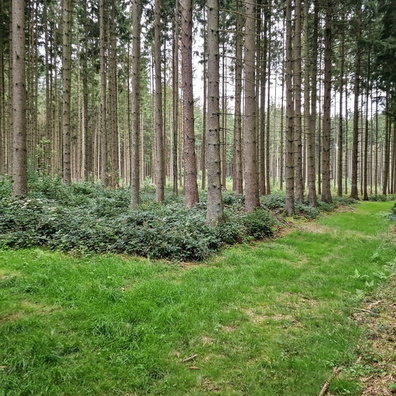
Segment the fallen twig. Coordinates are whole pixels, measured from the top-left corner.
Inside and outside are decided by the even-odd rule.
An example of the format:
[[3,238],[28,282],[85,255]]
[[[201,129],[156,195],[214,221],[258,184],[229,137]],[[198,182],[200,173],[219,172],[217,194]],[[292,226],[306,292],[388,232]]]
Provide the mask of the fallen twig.
[[327,391],[331,381],[336,375],[337,374],[342,370],[342,367],[337,367],[335,368],[334,368],[332,373],[328,379],[327,379],[322,388],[318,396],[323,396],[325,395]]
[[182,363],[188,362],[194,360],[197,356],[198,358],[198,354],[194,354],[194,355],[184,358],[186,359],[181,360]]

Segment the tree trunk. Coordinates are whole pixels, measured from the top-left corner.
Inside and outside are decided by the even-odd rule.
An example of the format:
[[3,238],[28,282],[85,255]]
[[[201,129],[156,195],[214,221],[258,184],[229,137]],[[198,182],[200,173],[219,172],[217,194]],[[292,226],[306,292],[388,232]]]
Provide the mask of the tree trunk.
[[172,119],[173,128],[172,139],[172,176],[173,192],[176,196],[179,194],[178,179],[178,143],[179,127],[178,129],[179,121],[179,36],[180,32],[179,13],[179,1],[175,1],[174,33],[172,50],[173,54],[172,83],[173,112]]
[[98,174],[103,184],[107,185],[108,180],[106,171],[108,158],[107,155],[107,129],[108,125],[107,118],[107,55],[106,57],[107,49],[107,42],[106,38],[107,26],[106,22],[108,18],[107,9],[107,0],[100,0],[99,5],[99,23],[100,35],[99,39],[100,43],[100,95],[99,134],[97,146],[98,146]]
[[243,35],[242,31],[243,25],[242,9],[241,0],[237,0],[236,30],[235,35],[235,93],[234,116],[234,142],[233,165],[233,180],[234,184],[233,188],[238,194],[243,194],[243,180],[242,157],[242,118],[241,114],[242,96],[242,76],[243,62],[242,58],[243,48]]
[[72,25],[71,16],[72,9],[71,0],[63,0],[63,45],[62,64],[63,108],[62,125],[63,147],[63,178],[64,182],[69,184],[71,181],[71,37],[72,33],[71,26]]
[[295,182],[295,199],[299,202],[303,202],[304,193],[303,178],[302,134],[302,115],[301,108],[302,104],[301,95],[301,81],[302,65],[301,52],[302,48],[301,43],[301,0],[295,0],[295,18],[294,41],[294,71],[293,75],[294,79],[294,138],[295,153],[294,158]]
[[194,107],[193,84],[192,59],[192,5],[191,0],[180,0],[182,21],[181,27],[182,77],[183,96],[184,146],[184,178],[185,198],[184,202],[187,209],[192,207],[199,201],[198,193],[196,160],[195,147],[194,122]]
[[325,47],[324,70],[324,90],[323,113],[323,140],[322,163],[322,200],[328,203],[332,203],[331,188],[331,173],[330,158],[331,150],[330,146],[331,134],[331,108],[332,64],[332,17],[331,2],[329,1],[326,8],[325,23]]
[[358,164],[359,130],[359,106],[360,84],[360,71],[361,67],[360,50],[359,45],[355,58],[355,70],[354,93],[354,104],[353,127],[353,132],[352,155],[352,171],[351,194],[351,198],[359,199],[358,190]]
[[12,84],[12,121],[13,143],[13,188],[12,193],[13,197],[20,197],[27,195],[27,162],[26,139],[26,100],[25,77],[25,11],[24,6],[25,2],[22,0],[12,0]]
[[221,169],[220,146],[219,104],[219,0],[208,0],[208,118],[207,141],[207,155],[208,187],[207,220],[209,225],[216,226],[224,220],[221,186]]
[[108,33],[109,37],[108,48],[108,116],[109,123],[108,140],[108,167],[107,172],[109,179],[108,185],[112,188],[118,187],[119,183],[119,145],[118,122],[118,111],[117,66],[117,57],[116,48],[117,44],[116,29],[116,11],[115,9],[117,2],[114,0],[109,3],[109,16]]
[[161,33],[162,26],[161,25],[161,0],[155,0],[155,12],[154,33],[155,37],[154,42],[154,57],[155,79],[155,126],[156,148],[156,201],[162,204],[164,200],[165,180],[165,170],[164,135],[162,109],[162,94],[161,71],[161,44],[162,40]]
[[344,130],[343,107],[344,82],[345,54],[345,34],[343,30],[342,35],[341,47],[340,68],[340,84],[339,93],[340,97],[339,106],[339,117],[338,140],[338,152],[337,175],[337,195],[342,197],[343,193],[343,150]]
[[286,98],[286,111],[287,125],[286,134],[285,173],[286,195],[286,212],[289,217],[295,213],[294,193],[294,154],[293,156],[294,148],[294,127],[293,123],[294,113],[292,77],[292,19],[291,21],[292,13],[292,4],[291,0],[286,0],[286,57],[285,62]]
[[245,205],[245,211],[250,212],[259,207],[258,173],[256,147],[257,147],[256,126],[257,118],[256,101],[255,76],[256,40],[255,42],[256,25],[255,21],[256,17],[256,8],[254,0],[245,0],[246,10],[245,45],[245,138],[244,142],[245,172],[245,184],[246,188]]
[[141,114],[140,110],[141,104],[140,75],[140,70],[141,44],[140,40],[141,30],[141,19],[142,9],[140,0],[133,0],[132,7],[132,74],[131,78],[132,92],[132,101],[131,105],[132,109],[131,146],[131,207],[136,208],[140,202],[140,151],[141,147],[140,130],[141,127],[140,122]]

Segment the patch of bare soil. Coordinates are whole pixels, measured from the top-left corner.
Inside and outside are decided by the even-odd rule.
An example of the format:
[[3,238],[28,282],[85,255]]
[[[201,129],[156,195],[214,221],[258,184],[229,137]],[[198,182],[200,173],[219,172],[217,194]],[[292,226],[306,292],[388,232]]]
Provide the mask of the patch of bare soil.
[[389,396],[396,395],[396,276],[394,276],[376,295],[367,300],[362,308],[354,314],[354,319],[366,327],[366,344],[364,353],[364,357],[361,363],[366,367],[369,374],[360,379],[362,388],[362,395],[367,396]]

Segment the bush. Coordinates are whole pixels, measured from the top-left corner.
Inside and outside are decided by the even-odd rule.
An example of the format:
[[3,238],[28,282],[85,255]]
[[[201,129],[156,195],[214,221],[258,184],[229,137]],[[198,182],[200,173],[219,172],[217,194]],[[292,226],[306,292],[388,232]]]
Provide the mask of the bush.
[[273,218],[269,215],[267,211],[259,208],[252,212],[245,214],[242,218],[243,223],[247,236],[250,236],[256,239],[261,239],[267,237],[273,236],[273,229],[275,222]]
[[260,198],[261,204],[263,207],[267,209],[275,212],[280,213],[285,211],[286,199],[285,195],[280,193],[276,193],[269,195],[265,195]]
[[390,214],[391,220],[396,221],[396,205],[395,203],[392,207],[391,212],[391,216]]
[[300,203],[296,202],[295,205],[295,209],[296,215],[298,215],[309,219],[313,219],[317,218],[320,214],[321,212],[319,208],[320,207],[315,207]]
[[[206,195],[202,194],[200,202],[192,209],[184,209],[182,198],[168,195],[167,205],[161,205],[153,201],[154,188],[149,182],[143,187],[142,196],[147,198],[136,211],[129,208],[130,192],[126,187],[111,191],[98,183],[73,183],[67,186],[58,178],[53,178],[36,174],[30,181],[30,198],[19,200],[11,200],[11,183],[9,179],[0,179],[0,247],[13,247],[20,248],[40,245],[63,251],[73,251],[107,253],[124,253],[154,258],[165,258],[173,260],[202,260],[226,244],[234,244],[249,239],[260,239],[272,236],[276,222],[269,212],[283,213],[285,209],[285,197],[281,192],[261,197],[261,207],[251,213],[244,213],[244,197],[234,193],[224,193],[225,215],[225,222],[215,227],[209,227],[206,222]],[[317,217],[321,210],[332,210],[334,206],[320,202],[317,209],[305,204],[296,203],[296,214],[312,219]]]
[[348,206],[356,204],[357,202],[355,199],[348,196],[334,196],[333,199],[333,203],[337,206]]

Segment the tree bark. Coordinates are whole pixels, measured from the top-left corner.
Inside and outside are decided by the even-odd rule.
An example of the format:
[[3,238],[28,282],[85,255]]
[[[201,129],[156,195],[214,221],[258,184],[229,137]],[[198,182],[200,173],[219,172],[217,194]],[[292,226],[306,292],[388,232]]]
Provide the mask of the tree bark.
[[331,188],[331,174],[330,157],[331,151],[330,147],[331,131],[331,94],[332,80],[331,82],[332,74],[332,18],[333,18],[331,6],[331,1],[328,1],[326,9],[325,22],[325,47],[324,70],[324,90],[323,113],[323,126],[322,169],[322,200],[328,203],[332,203]]
[[140,123],[141,113],[140,109],[141,105],[140,73],[141,41],[141,19],[142,9],[140,0],[133,0],[132,7],[132,74],[131,78],[132,92],[132,101],[131,105],[132,109],[131,148],[131,207],[136,208],[140,202],[140,151],[141,147],[140,131],[141,127]]
[[294,116],[293,90],[292,81],[292,19],[292,4],[291,0],[286,0],[286,57],[285,62],[286,98],[286,116],[287,120],[285,156],[285,173],[286,195],[286,212],[289,217],[295,213],[294,177],[294,154],[293,156],[294,148],[294,124],[293,120]]
[[27,161],[26,138],[26,99],[25,76],[25,11],[24,7],[25,3],[23,0],[12,0],[12,84],[12,111],[13,151],[13,186],[12,193],[13,197],[24,197],[27,193]]
[[209,225],[215,226],[224,221],[223,207],[221,185],[221,169],[220,146],[219,102],[219,0],[208,0],[208,102],[207,155],[208,185],[207,220]]
[[301,110],[302,102],[301,97],[302,89],[301,91],[302,80],[301,76],[302,72],[301,45],[301,0],[295,0],[295,15],[294,44],[294,71],[293,75],[294,79],[294,138],[295,153],[294,158],[295,182],[295,199],[299,202],[303,202],[304,193],[303,178],[303,166],[302,143],[302,114]]
[[181,26],[182,76],[183,99],[184,143],[184,175],[185,197],[184,203],[187,208],[193,207],[199,200],[198,192],[196,159],[195,146],[194,121],[194,107],[193,84],[192,59],[192,5],[191,0],[180,0],[182,21]]
[[259,207],[258,173],[257,160],[257,136],[256,132],[257,118],[255,78],[256,39],[255,41],[256,25],[255,21],[256,17],[256,9],[255,2],[251,0],[245,0],[246,10],[245,43],[245,138],[244,142],[245,172],[245,184],[246,188],[245,203],[245,211],[250,212]]
[[71,40],[72,32],[71,25],[72,23],[71,18],[72,8],[71,0],[63,0],[63,10],[62,14],[63,20],[63,38],[62,69],[63,105],[62,126],[63,148],[63,181],[68,184],[71,182]]
[[161,44],[162,40],[161,33],[162,26],[161,25],[161,0],[155,0],[155,10],[154,33],[155,36],[154,41],[154,52],[155,84],[155,125],[156,147],[156,201],[163,204],[165,191],[165,170],[164,135],[162,108],[162,94],[161,71]]
[[243,62],[242,58],[243,50],[243,35],[242,30],[243,26],[242,9],[241,0],[237,0],[236,30],[235,35],[235,93],[234,116],[234,142],[233,165],[233,188],[238,194],[243,194],[243,180],[242,157],[242,117],[241,113],[242,99],[242,76]]

